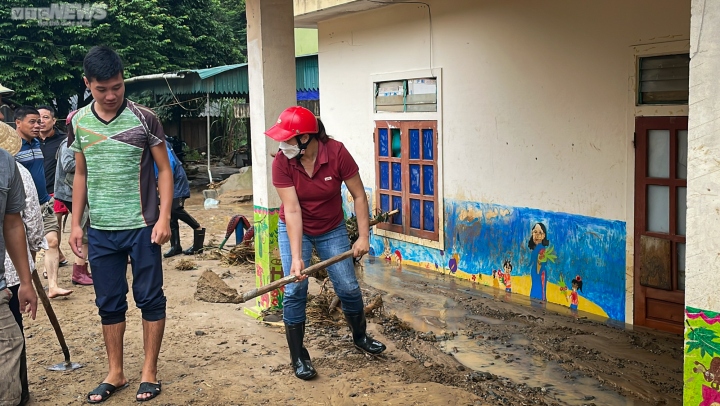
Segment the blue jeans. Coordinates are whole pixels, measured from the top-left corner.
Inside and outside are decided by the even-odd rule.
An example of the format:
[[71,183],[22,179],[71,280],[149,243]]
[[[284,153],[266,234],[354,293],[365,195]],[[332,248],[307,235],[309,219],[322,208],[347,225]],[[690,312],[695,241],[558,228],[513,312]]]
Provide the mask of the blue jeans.
[[[328,274],[335,291],[341,302],[343,313],[353,315],[363,313],[364,305],[360,288],[356,277],[352,257],[327,267]],[[332,230],[319,236],[310,236],[303,233],[302,246],[302,258],[306,266],[310,266],[313,245],[322,261],[352,249],[344,221]],[[305,322],[308,285],[308,279],[301,282],[292,283],[285,286],[285,293],[283,303],[283,319],[286,324],[296,324]],[[285,223],[279,220],[279,247],[284,275],[290,275],[292,256],[290,244]]]

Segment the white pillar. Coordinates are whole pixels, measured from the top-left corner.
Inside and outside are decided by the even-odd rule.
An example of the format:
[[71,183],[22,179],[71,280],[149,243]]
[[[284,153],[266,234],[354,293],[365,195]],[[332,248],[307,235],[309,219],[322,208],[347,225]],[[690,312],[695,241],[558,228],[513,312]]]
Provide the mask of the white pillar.
[[[286,108],[296,104],[296,85],[293,0],[246,0],[247,28],[247,39],[250,117],[253,171],[253,196],[254,202],[256,265],[256,285],[260,287],[282,277],[277,241],[277,229],[280,201],[272,184],[271,174],[272,160],[271,153],[277,152],[278,144],[264,135],[264,131],[275,123],[280,113]],[[276,291],[257,298],[257,307],[245,311],[252,316],[259,317],[261,310],[282,305],[282,291]]]
[[710,363],[720,354],[714,350],[720,347],[720,272],[720,2],[711,0],[692,0],[691,12],[690,89],[689,97],[687,210],[686,263],[686,289],[685,293],[686,319],[685,333],[686,343],[683,349],[685,364],[684,405],[699,405],[705,397],[720,398],[720,391],[712,388],[701,373],[692,370],[702,370],[696,362],[710,369]]

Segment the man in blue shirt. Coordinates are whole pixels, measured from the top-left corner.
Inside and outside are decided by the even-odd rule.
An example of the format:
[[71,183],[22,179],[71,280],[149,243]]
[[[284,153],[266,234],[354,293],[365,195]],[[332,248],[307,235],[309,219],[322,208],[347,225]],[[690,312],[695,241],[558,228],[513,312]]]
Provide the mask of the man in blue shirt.
[[48,297],[52,298],[69,295],[73,291],[60,288],[57,283],[59,263],[59,224],[53,209],[54,201],[47,191],[44,158],[38,137],[40,136],[41,124],[40,114],[34,107],[23,106],[15,110],[16,131],[22,140],[22,146],[15,159],[31,173],[38,193],[38,197],[43,215],[43,223],[45,235],[48,245],[44,259],[45,273],[49,283]]

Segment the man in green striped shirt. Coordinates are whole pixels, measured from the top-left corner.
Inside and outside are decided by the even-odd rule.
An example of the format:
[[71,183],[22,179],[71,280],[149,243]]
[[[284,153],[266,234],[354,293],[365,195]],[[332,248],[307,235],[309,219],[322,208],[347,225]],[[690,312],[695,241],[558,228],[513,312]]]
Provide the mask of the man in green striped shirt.
[[[152,111],[124,98],[123,64],[118,54],[110,48],[101,46],[90,49],[84,60],[85,83],[92,93],[94,101],[74,113],[68,131],[68,146],[75,152],[76,168],[73,185],[72,202],[88,202],[89,209],[88,250],[87,257],[92,265],[94,287],[109,363],[109,373],[102,383],[87,396],[88,403],[98,403],[107,399],[117,390],[128,386],[123,370],[123,342],[128,286],[126,275],[127,257],[131,258],[133,278],[133,296],[142,316],[145,357],[137,400],[149,400],[160,394],[161,386],[157,378],[157,362],[165,325],[166,299],[162,288],[163,278],[160,246],[170,239],[170,211],[173,198],[173,181],[162,126]],[[70,245],[75,254],[84,258],[82,250],[83,231],[80,222],[85,207],[79,203],[73,213]],[[154,164],[159,168],[156,184]]]

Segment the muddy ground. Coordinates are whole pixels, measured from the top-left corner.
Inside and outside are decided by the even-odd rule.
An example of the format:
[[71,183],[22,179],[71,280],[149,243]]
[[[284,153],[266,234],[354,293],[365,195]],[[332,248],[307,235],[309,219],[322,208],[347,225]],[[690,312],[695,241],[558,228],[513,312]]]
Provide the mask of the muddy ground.
[[[175,270],[183,256],[165,260],[165,290],[168,301],[168,317],[158,370],[164,392],[151,403],[158,405],[245,405],[280,404],[327,405],[423,404],[462,405],[609,405],[682,404],[682,337],[611,326],[580,314],[578,318],[547,308],[527,306],[521,298],[455,281],[453,277],[391,268],[378,262],[365,264],[357,273],[367,281],[392,272],[397,284],[362,284],[367,302],[381,294],[386,305],[369,318],[369,332],[389,346],[384,357],[369,358],[353,348],[347,327],[337,312],[327,313],[330,296],[313,280],[306,342],[320,376],[306,383],[292,376],[282,324],[255,321],[243,313],[243,305],[199,302],[193,298],[198,278],[207,268],[219,274],[228,285],[242,292],[255,287],[253,265],[226,267],[217,260],[194,258],[196,269],[185,271]],[[47,371],[46,367],[64,360],[57,339],[41,305],[36,321],[25,319],[32,405],[60,405],[84,403],[86,394],[106,376],[106,356],[92,287],[77,287],[69,298],[52,300],[73,359],[84,367],[68,373]],[[134,403],[142,362],[142,338],[140,314],[131,301],[125,340],[125,369],[131,385],[104,403],[114,405]],[[223,201],[218,209],[203,210],[200,192],[185,205],[218,241],[223,238],[228,219],[235,213],[252,217],[252,205]],[[69,286],[71,266],[61,268],[61,286]],[[183,245],[191,244],[191,229],[182,226]]]

